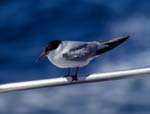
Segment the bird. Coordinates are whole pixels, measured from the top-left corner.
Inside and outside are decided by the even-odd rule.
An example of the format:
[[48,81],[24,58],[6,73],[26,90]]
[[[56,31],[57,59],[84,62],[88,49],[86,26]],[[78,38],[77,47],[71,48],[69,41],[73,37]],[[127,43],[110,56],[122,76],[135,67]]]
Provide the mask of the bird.
[[[84,41],[69,41],[53,40],[47,43],[47,44],[44,49],[44,50],[40,55],[38,59],[38,61],[43,58],[46,57],[47,57],[50,62],[54,65],[60,68],[64,68],[68,69],[68,71],[66,75],[64,77],[72,76],[72,81],[77,81],[78,79],[78,74],[79,68],[83,67],[89,64],[91,60],[92,60],[97,57],[98,57],[102,54],[118,46],[124,42],[129,38],[129,35],[125,35],[127,36],[123,36],[111,39],[112,40],[98,41],[92,41],[88,42]],[[72,68],[76,68],[75,74],[73,75],[71,75],[71,70]]]

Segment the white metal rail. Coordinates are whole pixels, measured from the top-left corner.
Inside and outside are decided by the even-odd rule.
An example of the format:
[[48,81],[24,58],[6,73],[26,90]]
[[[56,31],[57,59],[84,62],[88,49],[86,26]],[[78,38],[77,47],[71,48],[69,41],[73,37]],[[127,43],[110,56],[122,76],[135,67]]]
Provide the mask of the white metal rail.
[[12,83],[4,84],[0,84],[0,93],[4,93],[7,92],[23,90],[32,89],[47,87],[59,86],[68,85],[84,83],[95,82],[107,81],[112,80],[122,79],[126,78],[130,78],[141,77],[150,76],[150,68],[143,68],[141,69],[137,69],[121,71],[113,72],[104,73],[92,74],[85,76],[79,76],[77,81],[71,82],[72,78],[70,77],[65,78],[65,77],[56,78],[40,80],[31,81],[21,82]]

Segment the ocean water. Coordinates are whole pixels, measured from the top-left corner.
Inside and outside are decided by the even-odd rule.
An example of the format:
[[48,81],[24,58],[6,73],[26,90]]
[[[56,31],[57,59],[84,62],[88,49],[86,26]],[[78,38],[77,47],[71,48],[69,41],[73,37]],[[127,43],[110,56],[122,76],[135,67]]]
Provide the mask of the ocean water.
[[[102,0],[42,0],[17,0],[13,1],[7,0],[0,0],[0,50],[1,48],[0,57],[0,84],[12,82],[33,80],[40,79],[52,78],[61,76],[65,74],[65,69],[60,69],[54,66],[45,58],[37,63],[35,61],[41,52],[42,52],[45,45],[48,41],[56,39],[61,40],[69,40],[92,41],[97,40],[102,41],[108,39],[110,39],[124,35],[131,35],[130,39],[122,45],[92,61],[89,65],[81,69],[79,73],[93,73],[114,71],[138,68],[150,67],[150,48],[149,44],[150,40],[150,26],[149,1],[135,0],[118,1]],[[42,114],[73,114],[77,113],[88,114],[94,113],[95,114],[117,114],[115,113],[124,114],[150,114],[150,78],[131,79],[99,83],[63,87],[49,88],[2,94],[0,96],[0,114]]]

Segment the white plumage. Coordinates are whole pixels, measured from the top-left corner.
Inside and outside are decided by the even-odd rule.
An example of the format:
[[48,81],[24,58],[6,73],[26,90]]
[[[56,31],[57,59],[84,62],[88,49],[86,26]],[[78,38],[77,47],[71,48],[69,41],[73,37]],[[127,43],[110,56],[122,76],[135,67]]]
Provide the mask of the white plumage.
[[[94,55],[97,49],[100,44],[99,42],[85,42],[69,41],[62,41],[62,42],[58,47],[58,48],[50,52],[49,53],[47,56],[51,63],[58,67],[63,68],[69,68],[82,67],[88,64],[94,57]],[[91,52],[92,51],[94,52]]]
[[[108,51],[116,47],[122,43],[126,40],[127,40],[129,36],[124,36],[122,37],[116,38],[114,39],[101,42],[97,41],[90,42],[72,41],[66,41],[54,40],[49,42],[46,46],[43,53],[39,56],[38,60],[46,56],[47,56],[51,63],[58,67],[63,68],[67,68],[68,70],[68,74],[64,76],[72,76],[72,80],[73,81],[78,79],[77,77],[79,68],[85,66],[94,58],[102,54],[103,53]],[[74,76],[71,75],[70,69],[72,68],[76,68],[76,71]]]

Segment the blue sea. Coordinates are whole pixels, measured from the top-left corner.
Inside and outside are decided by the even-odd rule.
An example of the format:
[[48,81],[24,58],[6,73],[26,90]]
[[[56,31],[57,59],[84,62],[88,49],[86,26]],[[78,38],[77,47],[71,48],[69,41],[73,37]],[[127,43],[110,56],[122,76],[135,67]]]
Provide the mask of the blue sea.
[[[50,41],[56,39],[60,40],[79,41],[101,41],[111,39],[125,35],[130,35],[130,38],[124,43],[111,51],[104,54],[92,61],[88,66],[84,67],[80,70],[81,74],[106,72],[150,67],[150,31],[150,1],[136,0],[126,0],[122,1],[116,0],[113,1],[109,0],[12,0],[1,0],[0,3],[0,78],[0,85],[6,83],[44,79],[59,77],[65,75],[66,71],[67,70],[58,68],[53,65],[45,58],[37,63],[35,61],[43,50],[45,45]],[[127,114],[150,114],[150,77],[145,77],[146,78],[129,79],[113,81],[98,83],[78,85],[73,86],[57,87],[16,92],[0,94],[0,114],[69,114]]]

